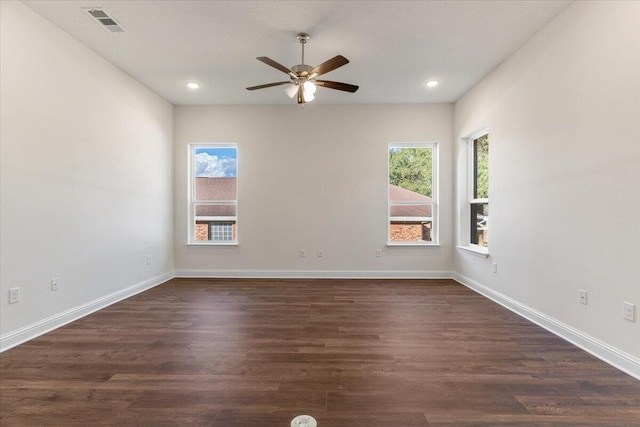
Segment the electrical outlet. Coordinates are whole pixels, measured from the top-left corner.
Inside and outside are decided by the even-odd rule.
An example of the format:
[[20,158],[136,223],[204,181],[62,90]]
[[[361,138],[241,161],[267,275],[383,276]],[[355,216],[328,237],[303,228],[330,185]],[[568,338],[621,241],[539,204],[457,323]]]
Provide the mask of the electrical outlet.
[[631,322],[635,322],[635,305],[631,303],[626,302],[625,301],[623,305],[624,309],[624,319],[629,321]]
[[20,298],[20,288],[12,288],[10,289],[9,290],[9,304],[13,304],[19,302]]
[[376,257],[382,257],[382,250],[380,249],[376,249]]
[[301,258],[305,258],[307,256],[307,252],[306,249],[300,249],[300,256]]
[[147,255],[146,258],[146,263],[147,265],[151,265],[151,255]]
[[584,290],[580,290],[579,293],[579,300],[580,304],[587,305],[587,291]]
[[318,249],[317,256],[320,257],[324,257],[324,250],[322,249]]
[[492,265],[492,272],[496,274],[497,274],[498,270],[498,267],[496,262],[493,262]]
[[50,287],[51,291],[57,291],[58,289],[58,278],[52,278],[50,282]]

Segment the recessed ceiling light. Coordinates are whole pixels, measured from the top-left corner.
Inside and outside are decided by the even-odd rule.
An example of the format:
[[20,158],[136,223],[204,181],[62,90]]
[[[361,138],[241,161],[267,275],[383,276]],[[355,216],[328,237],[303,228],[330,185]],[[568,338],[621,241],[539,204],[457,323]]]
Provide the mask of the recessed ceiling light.
[[428,80],[425,84],[425,86],[431,88],[436,87],[439,83],[439,81],[437,80]]
[[195,82],[189,82],[186,84],[189,89],[198,89],[200,86],[200,84]]

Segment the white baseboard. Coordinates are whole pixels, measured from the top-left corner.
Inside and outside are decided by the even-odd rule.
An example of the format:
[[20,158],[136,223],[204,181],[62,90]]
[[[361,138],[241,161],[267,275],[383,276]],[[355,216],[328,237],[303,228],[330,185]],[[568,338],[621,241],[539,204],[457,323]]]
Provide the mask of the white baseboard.
[[453,273],[452,278],[463,285],[475,291],[558,336],[584,350],[601,360],[626,373],[640,380],[640,359],[633,356],[547,315],[517,301],[503,294],[493,290],[458,273]]
[[161,284],[173,278],[174,276],[173,271],[144,281],[130,287],[62,312],[16,330],[0,336],[0,353],[16,346],[67,324],[115,303]]
[[350,279],[449,279],[453,278],[453,273],[449,271],[352,271],[298,270],[175,270],[175,277],[180,278],[280,278],[294,278],[301,279],[305,278]]

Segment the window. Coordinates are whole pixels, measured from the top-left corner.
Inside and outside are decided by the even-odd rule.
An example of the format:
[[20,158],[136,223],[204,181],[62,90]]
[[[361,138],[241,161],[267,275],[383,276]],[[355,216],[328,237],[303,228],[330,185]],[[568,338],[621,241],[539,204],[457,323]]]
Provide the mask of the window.
[[233,241],[233,231],[234,223],[230,222],[221,222],[217,223],[213,222],[215,223],[210,223],[210,240],[219,241]]
[[489,164],[489,136],[487,131],[483,132],[470,138],[471,179],[470,186],[470,218],[470,245],[488,249],[489,239],[489,176],[488,172]]
[[189,203],[189,236],[188,243],[193,244],[237,244],[237,146],[233,144],[191,144],[189,148],[190,176]]
[[391,143],[388,149],[388,245],[422,245],[437,244],[437,185],[436,181],[437,173],[436,169],[437,161],[437,143]]

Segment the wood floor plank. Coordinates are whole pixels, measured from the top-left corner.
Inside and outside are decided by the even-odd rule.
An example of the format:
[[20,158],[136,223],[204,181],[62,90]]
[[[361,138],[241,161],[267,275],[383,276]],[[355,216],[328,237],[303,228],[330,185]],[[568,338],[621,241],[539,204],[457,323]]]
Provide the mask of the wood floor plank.
[[0,354],[0,424],[10,426],[86,426],[90,425],[157,426],[193,425],[221,427],[286,427],[296,414],[314,415],[320,427],[529,426],[640,426],[640,382],[451,280],[203,279],[175,279]]

